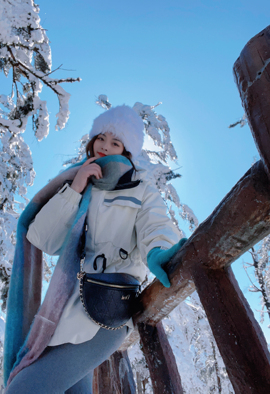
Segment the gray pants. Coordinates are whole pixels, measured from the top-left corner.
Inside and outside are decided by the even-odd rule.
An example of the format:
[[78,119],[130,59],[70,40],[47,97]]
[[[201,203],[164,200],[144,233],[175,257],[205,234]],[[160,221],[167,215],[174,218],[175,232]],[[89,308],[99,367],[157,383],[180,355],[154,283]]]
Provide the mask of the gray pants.
[[74,344],[68,343],[57,346],[47,347],[40,357],[32,364],[18,373],[7,389],[6,394],[61,394],[65,393],[70,394],[92,394],[92,384],[93,370],[105,360],[120,347],[126,336],[127,332],[126,326],[121,329],[113,331],[107,330],[101,328],[95,336],[95,337],[88,341],[80,344]]

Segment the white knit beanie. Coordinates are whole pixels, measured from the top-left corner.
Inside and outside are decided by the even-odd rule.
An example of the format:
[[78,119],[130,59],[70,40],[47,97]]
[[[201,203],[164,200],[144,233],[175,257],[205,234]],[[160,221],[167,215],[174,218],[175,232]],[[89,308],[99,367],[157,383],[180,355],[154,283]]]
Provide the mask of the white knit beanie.
[[131,153],[133,158],[134,158],[140,154],[143,145],[144,135],[144,124],[141,118],[131,107],[124,105],[120,106],[114,107],[106,111],[94,119],[92,128],[89,135],[90,139],[97,135],[101,133],[110,132],[121,141],[124,145],[125,149]]

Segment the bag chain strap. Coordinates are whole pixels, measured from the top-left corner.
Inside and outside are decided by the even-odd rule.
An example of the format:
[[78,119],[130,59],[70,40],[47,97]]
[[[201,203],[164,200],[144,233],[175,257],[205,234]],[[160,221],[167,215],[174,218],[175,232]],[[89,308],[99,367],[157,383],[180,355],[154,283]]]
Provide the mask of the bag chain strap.
[[[87,222],[87,217],[86,215],[84,226],[84,230],[81,237],[80,242],[81,253],[80,260],[80,272],[77,273],[77,278],[79,281],[79,287],[80,299],[87,315],[92,321],[102,328],[109,330],[116,330],[120,329],[126,325],[126,323],[118,327],[113,327],[107,326],[97,321],[90,316],[88,312],[84,303],[83,294],[83,279],[86,273],[83,269],[86,253],[85,249],[86,237],[88,229]],[[103,267],[103,271],[104,269],[106,267]]]

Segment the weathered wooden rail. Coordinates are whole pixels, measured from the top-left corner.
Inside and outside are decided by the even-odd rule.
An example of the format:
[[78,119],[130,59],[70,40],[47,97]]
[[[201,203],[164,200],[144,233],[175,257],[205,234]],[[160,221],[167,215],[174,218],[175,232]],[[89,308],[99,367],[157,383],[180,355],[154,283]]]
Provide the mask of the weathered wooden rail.
[[[270,357],[264,336],[256,320],[235,279],[230,266],[237,258],[270,233],[270,26],[249,41],[244,48],[234,66],[235,78],[252,133],[261,158],[237,183],[212,213],[198,228],[183,247],[166,267],[172,285],[169,289],[164,287],[156,280],[143,291],[140,298],[140,310],[133,320],[137,328],[119,350],[95,371],[95,393],[102,394],[108,393],[127,394],[135,394],[135,386],[127,356],[126,349],[139,338],[149,367],[154,394],[182,394],[181,381],[173,354],[162,326],[162,321],[173,309],[196,289],[206,313],[233,387],[236,394],[270,394]],[[126,366],[125,372],[120,366],[122,361]]]

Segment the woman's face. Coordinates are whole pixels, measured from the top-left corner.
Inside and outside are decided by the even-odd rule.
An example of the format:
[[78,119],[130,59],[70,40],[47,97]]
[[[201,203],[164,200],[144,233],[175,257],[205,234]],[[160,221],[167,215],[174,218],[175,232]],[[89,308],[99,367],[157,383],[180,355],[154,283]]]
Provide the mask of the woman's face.
[[124,146],[122,142],[115,137],[112,133],[106,132],[103,134],[99,134],[97,138],[94,143],[93,148],[94,156],[97,157],[103,157],[109,155],[120,155],[122,154],[124,150]]

